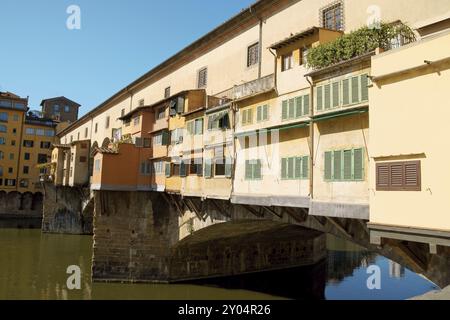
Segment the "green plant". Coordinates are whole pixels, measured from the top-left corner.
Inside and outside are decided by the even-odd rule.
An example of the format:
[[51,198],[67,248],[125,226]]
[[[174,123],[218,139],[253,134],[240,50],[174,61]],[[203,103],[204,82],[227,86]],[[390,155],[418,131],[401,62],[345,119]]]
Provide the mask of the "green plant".
[[414,32],[406,25],[401,23],[393,24],[382,23],[376,27],[370,27],[366,26],[352,32],[344,35],[329,43],[323,44],[309,50],[307,58],[308,68],[317,69],[327,67],[336,63],[356,57],[372,51],[379,47],[385,50],[391,49],[392,39],[402,38],[405,43],[412,42],[416,40]]

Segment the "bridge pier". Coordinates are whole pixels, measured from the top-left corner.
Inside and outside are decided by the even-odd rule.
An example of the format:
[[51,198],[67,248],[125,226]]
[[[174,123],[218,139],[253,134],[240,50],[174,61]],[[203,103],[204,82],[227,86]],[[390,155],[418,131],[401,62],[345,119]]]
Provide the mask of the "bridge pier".
[[167,282],[169,278],[169,265],[170,247],[178,241],[178,214],[168,203],[160,193],[152,192],[127,192],[105,191],[94,191],[94,235],[92,276],[94,281],[113,282]]
[[90,196],[90,192],[88,189],[79,187],[68,187],[56,186],[51,183],[45,183],[45,195],[43,203],[43,208],[42,231],[45,233],[51,233],[74,234],[78,235],[85,234],[92,234],[93,204],[93,200]]

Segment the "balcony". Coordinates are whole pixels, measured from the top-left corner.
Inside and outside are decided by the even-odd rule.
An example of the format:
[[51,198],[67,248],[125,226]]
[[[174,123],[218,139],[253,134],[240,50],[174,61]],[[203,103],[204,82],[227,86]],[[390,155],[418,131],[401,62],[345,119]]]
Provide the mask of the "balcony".
[[275,89],[275,78],[273,73],[271,75],[235,86],[232,88],[216,96],[228,98],[234,100],[240,100],[252,97],[259,94],[263,93],[268,92]]

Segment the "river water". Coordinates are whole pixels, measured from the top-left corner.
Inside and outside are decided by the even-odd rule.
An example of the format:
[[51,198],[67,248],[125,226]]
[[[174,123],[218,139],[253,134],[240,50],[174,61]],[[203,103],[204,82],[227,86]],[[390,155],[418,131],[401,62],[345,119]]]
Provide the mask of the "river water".
[[[0,299],[122,299],[185,300],[208,299],[228,300],[253,299],[369,299],[407,299],[439,288],[426,279],[385,258],[346,241],[327,235],[327,259],[313,267],[307,267],[228,278],[185,284],[157,285],[149,284],[109,284],[91,283],[92,236],[74,236],[41,234],[40,230],[14,229],[0,229]],[[78,265],[82,271],[81,290],[68,290],[66,284],[68,276],[66,270],[69,265]],[[381,289],[368,290],[367,281],[371,274],[367,274],[368,266],[378,266],[381,271]]]

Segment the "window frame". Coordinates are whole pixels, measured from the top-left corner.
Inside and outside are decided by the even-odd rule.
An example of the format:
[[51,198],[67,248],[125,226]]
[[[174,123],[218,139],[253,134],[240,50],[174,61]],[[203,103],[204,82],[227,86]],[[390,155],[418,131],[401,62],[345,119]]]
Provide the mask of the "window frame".
[[[208,79],[208,67],[204,67],[200,69],[199,69],[197,73],[197,88],[202,89],[200,88],[205,88],[207,87]],[[201,74],[204,73],[204,75]]]
[[[247,68],[251,68],[260,63],[260,44],[258,40],[257,42],[256,42],[252,44],[247,47],[247,65],[246,63]],[[252,50],[255,50],[253,53]]]

